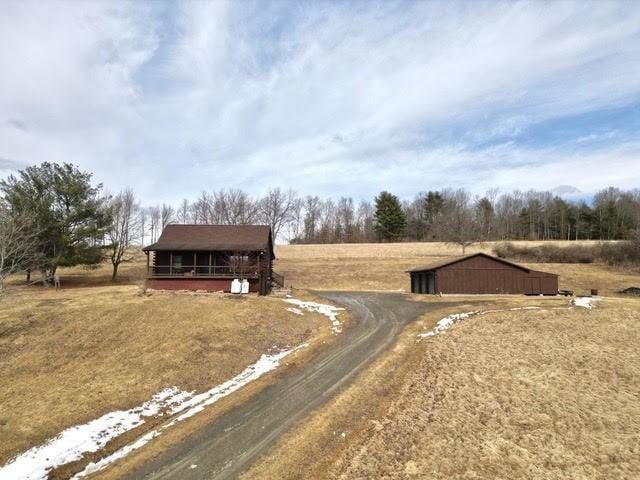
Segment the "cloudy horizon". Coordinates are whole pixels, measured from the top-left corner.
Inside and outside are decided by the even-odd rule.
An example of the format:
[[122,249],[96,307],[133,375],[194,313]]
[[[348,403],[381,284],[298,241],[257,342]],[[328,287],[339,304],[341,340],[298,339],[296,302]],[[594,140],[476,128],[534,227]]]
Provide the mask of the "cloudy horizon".
[[491,188],[554,190],[563,195],[589,195],[603,187],[640,188],[640,4],[629,2],[229,2],[223,0],[208,2],[56,2],[5,1],[0,8],[0,177],[42,161],[71,162],[90,172],[111,191],[130,185],[146,204],[197,198],[201,191],[238,187],[260,196],[270,187],[291,188],[301,193],[335,197],[371,198],[383,189],[408,199],[420,191],[462,187],[480,195]]

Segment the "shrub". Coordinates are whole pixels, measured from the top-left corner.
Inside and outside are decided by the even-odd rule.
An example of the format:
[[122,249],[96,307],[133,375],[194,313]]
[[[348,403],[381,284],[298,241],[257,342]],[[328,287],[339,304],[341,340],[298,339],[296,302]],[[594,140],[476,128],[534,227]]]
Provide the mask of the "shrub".
[[612,265],[640,265],[640,233],[634,233],[628,241],[610,242],[592,246],[584,245],[560,246],[551,244],[532,247],[515,245],[511,243],[502,243],[493,248],[494,254],[499,257],[534,263],[591,263],[599,261]]
[[495,255],[501,258],[509,258],[527,262],[544,263],[593,263],[598,256],[599,247],[593,246],[579,245],[564,247],[553,245],[545,245],[533,247],[525,246],[519,246],[509,243],[504,243],[496,246],[493,251]]
[[601,246],[601,257],[603,261],[610,265],[636,265],[640,264],[640,236],[636,233],[631,240],[620,242],[605,244]]

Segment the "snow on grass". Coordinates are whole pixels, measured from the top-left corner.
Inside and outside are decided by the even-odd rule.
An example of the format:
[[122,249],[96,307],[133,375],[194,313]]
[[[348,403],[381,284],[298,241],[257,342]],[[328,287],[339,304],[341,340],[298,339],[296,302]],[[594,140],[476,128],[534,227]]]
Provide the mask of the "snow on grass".
[[166,416],[173,419],[156,429],[146,433],[134,442],[125,446],[99,461],[88,464],[86,468],[73,478],[81,478],[104,468],[115,461],[140,448],[171,426],[198,413],[208,406],[236,391],[245,385],[277,367],[282,359],[291,353],[307,346],[304,344],[294,348],[271,354],[263,354],[258,361],[248,367],[235,377],[201,394],[180,390],[175,387],[165,389],[153,396],[151,400],[129,410],[111,412],[87,423],[69,428],[50,440],[19,455],[0,468],[0,480],[41,480],[47,478],[51,470],[71,462],[80,460],[85,454],[98,451],[116,437],[145,423],[145,418]]
[[434,336],[443,332],[448,329],[456,323],[471,316],[480,312],[473,311],[471,312],[452,314],[447,316],[438,321],[435,328],[429,332],[418,334],[417,336],[419,339],[427,337]]
[[592,309],[594,307],[593,302],[596,301],[600,301],[600,299],[599,298],[589,297],[575,297],[577,298],[571,300],[571,303],[576,306],[588,309]]
[[175,388],[168,388],[158,393],[150,400],[132,409],[111,412],[85,424],[68,428],[39,447],[34,447],[13,459],[0,469],[0,479],[4,480],[23,479],[46,479],[50,470],[70,462],[81,459],[86,453],[98,451],[114,438],[145,423],[144,418],[159,415],[165,409],[181,400],[181,392]]
[[332,327],[331,328],[334,334],[342,333],[342,322],[337,318],[340,312],[345,309],[326,304],[322,304],[314,302],[295,299],[283,299],[283,301],[297,306],[300,313],[302,313],[299,309],[303,309],[309,311],[318,313],[328,317],[331,322]]
[[290,307],[286,309],[286,310],[297,315],[302,316],[305,314],[299,309],[295,307]]
[[452,314],[438,321],[435,328],[427,332],[418,334],[416,338],[420,339],[437,335],[452,327],[455,323],[468,318],[473,315],[486,315],[484,314],[506,311],[529,310],[538,309],[541,307],[533,306],[526,306],[524,307],[517,307],[506,310],[483,310],[460,313]]

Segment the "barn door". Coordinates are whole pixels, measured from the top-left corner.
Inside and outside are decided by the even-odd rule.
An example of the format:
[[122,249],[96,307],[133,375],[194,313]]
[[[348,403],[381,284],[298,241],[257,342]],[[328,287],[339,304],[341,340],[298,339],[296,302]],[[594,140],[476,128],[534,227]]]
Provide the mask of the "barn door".
[[431,294],[435,294],[435,272],[431,272],[427,274],[427,293]]

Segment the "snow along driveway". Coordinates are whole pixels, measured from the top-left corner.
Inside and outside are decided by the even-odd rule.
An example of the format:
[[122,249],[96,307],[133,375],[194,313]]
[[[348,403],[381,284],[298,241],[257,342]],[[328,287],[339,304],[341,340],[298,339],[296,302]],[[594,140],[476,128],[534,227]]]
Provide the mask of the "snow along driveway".
[[350,326],[311,361],[289,372],[276,382],[262,390],[247,401],[200,430],[193,433],[183,441],[132,472],[125,478],[136,479],[146,478],[161,479],[221,479],[234,478],[277,441],[279,437],[297,422],[328,400],[342,387],[349,383],[357,373],[393,342],[403,327],[429,309],[450,308],[460,302],[430,304],[410,301],[399,294],[347,292],[323,292],[316,294],[348,309],[351,315]]
[[262,355],[258,361],[248,367],[235,377],[199,395],[173,387],[163,390],[139,406],[128,410],[111,412],[85,424],[68,428],[42,445],[32,448],[12,459],[0,469],[0,480],[46,480],[50,471],[61,466],[81,459],[85,454],[100,450],[111,440],[145,423],[145,418],[158,417],[167,417],[167,421],[130,444],[126,445],[108,456],[95,463],[91,463],[73,478],[80,478],[103,469],[115,461],[140,448],[171,426],[202,411],[205,407],[236,391],[245,385],[277,367],[283,358],[308,345],[304,344],[295,348]]

